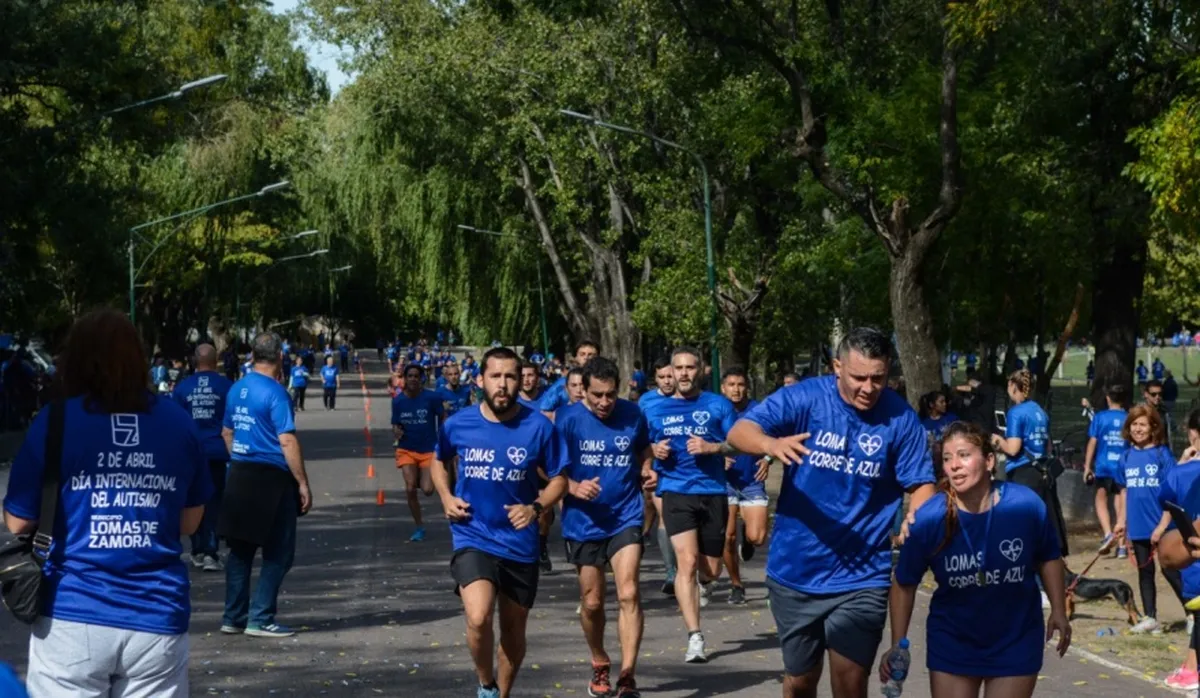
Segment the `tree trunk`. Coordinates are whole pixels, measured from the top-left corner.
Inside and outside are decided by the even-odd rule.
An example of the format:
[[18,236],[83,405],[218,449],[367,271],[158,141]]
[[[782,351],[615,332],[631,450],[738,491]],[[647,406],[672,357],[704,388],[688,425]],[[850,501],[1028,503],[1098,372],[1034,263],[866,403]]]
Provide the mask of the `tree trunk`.
[[889,291],[890,303],[897,339],[899,356],[904,375],[909,402],[915,406],[921,395],[942,388],[939,355],[934,339],[932,318],[925,296],[921,270],[924,254],[917,245],[908,245],[901,255],[893,258],[889,278]]
[[[1137,304],[1143,292],[1147,243],[1144,237],[1135,233],[1118,234],[1110,253],[1097,260],[1093,272],[1093,340],[1096,348],[1095,367],[1096,371],[1090,398],[1092,405],[1103,405],[1106,387],[1122,383],[1131,388],[1136,357],[1136,343],[1140,322],[1140,315]],[[1101,233],[1096,236],[1103,241],[1105,235]],[[1103,250],[1106,246],[1098,245]]]

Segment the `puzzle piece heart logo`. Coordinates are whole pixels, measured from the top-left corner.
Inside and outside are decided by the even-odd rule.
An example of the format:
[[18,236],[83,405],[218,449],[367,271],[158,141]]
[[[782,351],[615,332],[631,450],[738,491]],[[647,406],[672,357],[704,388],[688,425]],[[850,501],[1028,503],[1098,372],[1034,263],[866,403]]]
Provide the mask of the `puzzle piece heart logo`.
[[859,434],[857,441],[858,445],[863,452],[868,456],[873,456],[882,448],[883,441],[881,436],[872,434]]
[[692,414],[692,419],[697,425],[704,426],[710,418],[709,412],[705,411],[694,411]]
[[1147,475],[1151,477],[1155,476],[1158,472],[1158,468],[1157,464],[1152,463],[1146,465],[1145,470]]
[[1017,539],[1011,539],[1003,540],[999,546],[999,550],[1003,556],[1015,564],[1020,557],[1023,551],[1023,539]]
[[520,465],[526,459],[527,455],[526,449],[519,447],[509,447],[506,452],[509,459],[514,465]]
[[426,409],[420,409],[416,412],[418,419],[423,421],[426,419],[428,412]]
[[628,450],[631,442],[629,437],[625,436],[619,436],[614,438],[614,443],[619,450],[623,452]]

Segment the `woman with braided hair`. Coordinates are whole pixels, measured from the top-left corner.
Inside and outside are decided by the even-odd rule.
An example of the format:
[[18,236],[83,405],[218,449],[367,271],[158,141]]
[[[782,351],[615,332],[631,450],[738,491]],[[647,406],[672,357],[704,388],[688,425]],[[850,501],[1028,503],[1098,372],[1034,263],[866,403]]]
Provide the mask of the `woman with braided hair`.
[[[927,570],[932,570],[938,586],[932,597],[926,624],[926,655],[933,698],[977,696],[983,691],[990,698],[1027,698],[1032,695],[1042,666],[1044,645],[1057,631],[1060,657],[1070,645],[1071,630],[1065,608],[1065,572],[1056,533],[1044,502],[1026,486],[993,482],[996,455],[986,434],[974,423],[956,422],[947,427],[939,444],[945,478],[938,484],[938,493],[919,509],[895,569],[889,600],[893,647],[908,633],[918,586]],[[1053,608],[1044,624],[1035,576],[1043,577]],[[886,652],[879,668],[882,682],[890,679]]]

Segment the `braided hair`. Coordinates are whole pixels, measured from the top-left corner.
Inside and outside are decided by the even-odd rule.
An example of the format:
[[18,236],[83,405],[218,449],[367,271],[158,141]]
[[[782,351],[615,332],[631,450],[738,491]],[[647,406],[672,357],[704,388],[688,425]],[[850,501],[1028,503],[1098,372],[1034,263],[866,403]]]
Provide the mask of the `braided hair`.
[[[946,443],[957,438],[963,439],[980,449],[985,461],[995,453],[987,433],[977,425],[971,422],[957,421],[945,428],[942,437],[935,445],[934,453],[940,456]],[[940,472],[937,489],[946,495],[945,533],[943,539],[935,551],[935,555],[947,546],[959,529],[958,506],[958,497],[949,478],[944,472]],[[934,460],[941,460],[939,456]]]

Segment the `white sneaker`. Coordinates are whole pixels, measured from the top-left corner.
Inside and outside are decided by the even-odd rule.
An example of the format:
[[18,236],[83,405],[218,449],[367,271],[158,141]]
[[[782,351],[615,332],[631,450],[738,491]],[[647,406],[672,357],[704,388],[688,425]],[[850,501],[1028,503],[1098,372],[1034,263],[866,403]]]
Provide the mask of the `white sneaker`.
[[1144,634],[1150,632],[1161,633],[1161,629],[1159,624],[1155,618],[1147,616],[1145,617],[1130,629],[1130,633],[1135,634]]
[[202,568],[206,572],[223,572],[225,568],[219,556],[211,555],[206,555]]
[[194,553],[190,555],[190,559],[193,567],[200,569],[204,568],[206,555],[204,554],[196,554]]
[[702,633],[696,633],[689,636],[687,652],[685,658],[685,662],[690,663],[707,663],[706,649]]
[[700,607],[707,607],[711,601],[711,590],[713,583],[710,582],[706,584],[703,583],[699,584],[699,603]]
[[1047,594],[1043,591],[1041,595],[1042,610],[1048,610],[1051,608],[1051,604]]

